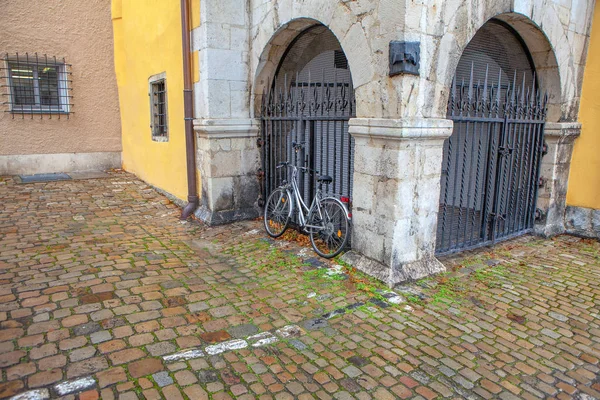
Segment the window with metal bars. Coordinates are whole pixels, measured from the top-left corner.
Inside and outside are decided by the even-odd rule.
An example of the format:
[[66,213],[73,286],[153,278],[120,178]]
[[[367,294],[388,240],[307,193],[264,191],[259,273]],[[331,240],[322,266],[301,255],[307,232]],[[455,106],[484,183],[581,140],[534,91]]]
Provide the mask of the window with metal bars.
[[59,116],[71,113],[72,99],[71,91],[70,66],[64,59],[59,60],[55,57],[41,56],[36,53],[32,55],[26,53],[13,55],[5,54],[2,66],[1,86],[5,89],[2,94],[5,99],[3,105],[8,106],[5,111],[13,114],[13,116],[21,114],[21,116],[38,114],[42,117],[46,115],[55,115]]
[[160,74],[150,79],[151,126],[153,140],[158,141],[168,141],[167,103],[166,90],[166,79],[163,74]]

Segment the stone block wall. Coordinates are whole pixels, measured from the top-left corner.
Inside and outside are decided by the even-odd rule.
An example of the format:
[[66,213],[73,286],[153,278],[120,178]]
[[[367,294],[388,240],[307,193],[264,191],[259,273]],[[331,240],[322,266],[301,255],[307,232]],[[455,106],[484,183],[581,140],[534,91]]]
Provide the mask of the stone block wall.
[[201,205],[195,215],[212,226],[237,220],[256,218],[258,214],[257,202],[259,191],[256,174],[260,161],[259,150],[256,145],[256,135],[258,131],[258,126],[254,120],[202,120],[195,123],[197,154],[197,165],[200,174],[202,191],[201,196]]
[[353,249],[373,262],[359,261],[354,263],[358,268],[377,277],[392,286],[405,280],[415,279],[445,270],[434,257],[439,200],[443,142],[452,133],[452,121],[431,119],[352,119],[350,123],[350,133],[355,137],[355,151],[353,207]]
[[[285,49],[299,32],[312,24],[321,23],[329,27],[338,39],[349,61],[357,97],[357,116],[371,118],[445,117],[450,87],[455,70],[463,50],[480,27],[491,18],[499,18],[513,27],[522,37],[530,51],[543,87],[550,95],[550,121],[576,121],[581,83],[594,2],[590,0],[489,0],[470,3],[463,0],[426,0],[422,1],[358,0],[352,2],[336,0],[274,0],[269,2],[250,0],[250,16],[249,71],[254,80],[251,89],[254,96],[260,95],[271,78]],[[417,41],[421,43],[420,76],[405,75],[389,78],[388,44],[392,40]]]
[[192,31],[192,50],[199,52],[199,71],[200,81],[194,84],[195,102],[195,118],[202,119],[248,118],[250,100],[248,94],[250,87],[248,78],[249,70],[248,66],[249,34],[248,30],[249,18],[246,0],[209,0],[201,1],[200,18],[200,26]]
[[564,220],[569,171],[574,140],[580,135],[581,123],[546,123],[544,132],[545,142],[547,146],[547,154],[541,158],[540,175],[542,179],[542,184],[538,191],[537,207],[541,212],[535,226],[535,233],[545,236],[551,236],[565,232]]
[[566,232],[570,234],[590,238],[600,239],[600,210],[582,207],[567,206],[564,221],[565,219],[565,224]]
[[[450,86],[462,52],[479,28],[491,18],[501,19],[516,30],[530,50],[542,87],[549,95],[549,122],[576,121],[583,68],[590,29],[593,0],[488,0],[477,2],[454,0],[393,1],[389,0],[247,0],[202,0],[201,26],[194,31],[194,49],[199,50],[200,80],[195,89],[198,156],[203,192],[201,216],[206,220],[224,221],[230,218],[247,217],[250,201],[239,200],[255,193],[259,151],[254,141],[259,131],[254,118],[259,117],[260,103],[287,48],[302,31],[316,24],[326,25],[338,39],[349,63],[356,96],[356,119],[351,120],[350,131],[355,139],[353,212],[355,260],[368,271],[391,285],[406,279],[413,279],[444,269],[434,256],[443,140],[451,134],[451,121],[445,120]],[[540,205],[547,210],[547,223],[536,228],[544,235],[561,231],[560,216],[564,209],[564,189],[569,165],[570,145],[566,139],[556,139],[549,133],[549,145],[552,154],[544,161],[543,172],[549,186],[541,192]],[[388,45],[393,40],[421,42],[420,74],[389,77]],[[565,138],[572,126],[549,126]],[[232,134],[231,142],[221,140]]]

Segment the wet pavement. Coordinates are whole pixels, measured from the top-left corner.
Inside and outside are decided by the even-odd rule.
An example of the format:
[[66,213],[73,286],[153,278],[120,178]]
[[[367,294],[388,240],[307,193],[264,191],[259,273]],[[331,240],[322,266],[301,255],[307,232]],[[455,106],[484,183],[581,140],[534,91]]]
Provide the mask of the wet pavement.
[[180,223],[178,207],[131,174],[111,173],[109,178],[18,185],[10,176],[0,180],[0,397],[87,399],[183,399],[273,398],[277,399],[512,398],[600,398],[600,334],[599,323],[600,243],[564,235],[550,240],[527,236],[497,246],[443,260],[450,272],[390,291],[378,282],[336,262],[317,259],[305,238],[290,232],[281,240],[268,240],[258,220],[211,228],[196,222]]

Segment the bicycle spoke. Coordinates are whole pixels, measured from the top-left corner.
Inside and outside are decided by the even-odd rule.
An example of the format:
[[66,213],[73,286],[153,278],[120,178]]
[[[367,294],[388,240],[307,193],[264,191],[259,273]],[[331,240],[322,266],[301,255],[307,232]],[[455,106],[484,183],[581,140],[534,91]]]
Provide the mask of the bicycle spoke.
[[286,230],[290,214],[290,210],[291,204],[286,192],[281,189],[276,189],[269,197],[265,206],[264,219],[265,228],[270,236],[274,237],[278,237]]
[[348,239],[348,230],[349,224],[344,207],[339,203],[333,200],[326,200],[322,202],[320,211],[322,215],[322,220],[317,220],[313,217],[312,221],[315,226],[320,226],[320,229],[315,229],[310,236],[313,247],[318,254],[324,257],[330,258],[340,253],[343,249]]

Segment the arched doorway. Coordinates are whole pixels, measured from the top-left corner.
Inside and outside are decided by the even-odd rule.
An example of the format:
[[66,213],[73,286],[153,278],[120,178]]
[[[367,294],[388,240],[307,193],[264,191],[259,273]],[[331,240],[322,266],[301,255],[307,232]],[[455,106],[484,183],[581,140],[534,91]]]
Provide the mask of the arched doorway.
[[490,20],[480,29],[466,48],[459,62],[452,85],[447,114],[454,122],[453,134],[445,141],[442,171],[440,205],[436,243],[437,255],[478,247],[529,232],[533,229],[540,163],[544,146],[543,133],[547,110],[546,97],[539,89],[534,67],[530,54],[518,34],[507,24],[498,20]]
[[[315,25],[302,32],[288,47],[279,64],[270,88],[262,98],[261,116],[262,142],[262,166],[264,175],[263,199],[287,178],[287,170],[275,168],[280,162],[289,161],[300,167],[307,167],[323,175],[330,175],[334,182],[321,188],[325,194],[335,195],[349,200],[352,194],[354,141],[348,132],[348,120],[355,116],[355,100],[351,75],[347,59],[337,39],[329,29],[322,25]],[[300,182],[304,201],[309,205],[318,184],[314,174],[300,173]]]

